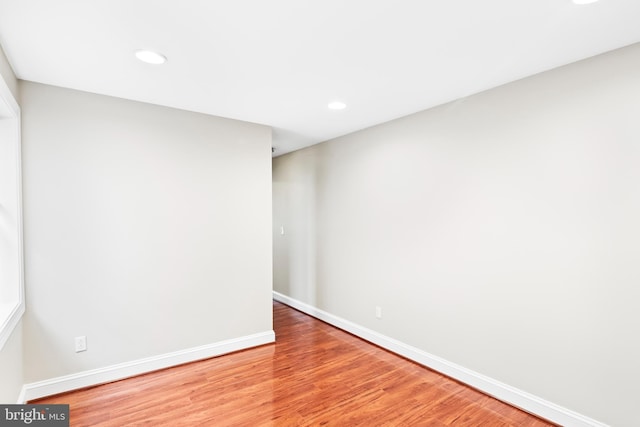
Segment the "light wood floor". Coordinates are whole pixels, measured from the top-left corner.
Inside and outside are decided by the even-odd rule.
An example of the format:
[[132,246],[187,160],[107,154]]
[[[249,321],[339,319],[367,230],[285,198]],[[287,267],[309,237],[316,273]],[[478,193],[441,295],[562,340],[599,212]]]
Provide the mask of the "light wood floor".
[[277,343],[160,371],[100,386],[43,399],[32,403],[70,403],[72,426],[309,426],[549,426],[553,425],[500,402],[453,380],[422,367],[274,301],[274,325]]

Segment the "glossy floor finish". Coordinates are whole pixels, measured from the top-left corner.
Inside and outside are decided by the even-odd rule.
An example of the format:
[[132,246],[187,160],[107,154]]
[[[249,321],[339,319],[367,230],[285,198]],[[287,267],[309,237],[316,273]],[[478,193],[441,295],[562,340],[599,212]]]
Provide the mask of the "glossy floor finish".
[[277,343],[160,371],[100,386],[43,399],[33,403],[70,403],[72,426],[316,426],[320,425],[345,426],[547,426],[553,425],[509,406],[450,379],[388,352],[279,303],[274,303],[274,325]]

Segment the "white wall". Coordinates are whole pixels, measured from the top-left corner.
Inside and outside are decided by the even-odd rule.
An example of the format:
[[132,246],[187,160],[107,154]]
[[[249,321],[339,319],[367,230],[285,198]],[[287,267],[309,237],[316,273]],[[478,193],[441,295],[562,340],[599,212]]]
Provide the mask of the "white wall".
[[[24,321],[25,381],[29,383],[272,330],[271,301],[271,131],[269,127],[22,81],[23,125],[24,198],[27,311]],[[87,335],[88,352],[74,353],[74,336]]]
[[[23,358],[22,343],[22,326],[21,322],[13,331],[7,342],[0,350],[0,403],[16,403],[23,383],[22,356]],[[19,102],[17,81],[1,47],[0,48],[0,74],[12,93],[15,99]]]
[[[616,426],[640,425],[637,386],[640,382],[640,220],[640,45],[634,45],[274,159],[274,289],[325,311],[592,418]],[[383,319],[375,319],[374,306],[382,306]]]
[[9,404],[13,404],[17,403],[24,380],[23,374],[22,321],[15,329],[0,351],[0,403]]

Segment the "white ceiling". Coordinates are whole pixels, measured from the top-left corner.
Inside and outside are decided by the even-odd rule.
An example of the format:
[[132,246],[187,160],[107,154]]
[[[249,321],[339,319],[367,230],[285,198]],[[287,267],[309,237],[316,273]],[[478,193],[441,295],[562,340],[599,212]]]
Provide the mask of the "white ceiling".
[[[18,77],[22,79],[270,125],[278,155],[494,87],[533,74],[640,41],[640,0],[601,0],[596,4],[577,6],[569,0],[227,0],[0,0],[0,41]],[[133,56],[136,50],[144,48],[156,50],[169,57],[163,66],[144,65]],[[327,102],[340,99],[349,105],[342,111],[327,110]]]

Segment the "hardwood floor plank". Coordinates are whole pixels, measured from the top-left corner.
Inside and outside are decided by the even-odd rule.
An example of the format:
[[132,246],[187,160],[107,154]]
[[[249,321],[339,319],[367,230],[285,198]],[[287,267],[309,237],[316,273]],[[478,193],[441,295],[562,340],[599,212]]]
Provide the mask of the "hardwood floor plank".
[[496,400],[477,391],[274,301],[274,327],[277,339],[276,343],[86,389],[38,400],[32,403],[70,403],[72,426],[300,426],[516,426],[539,427],[554,425]]

